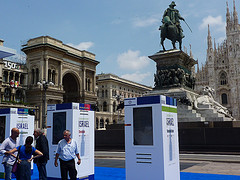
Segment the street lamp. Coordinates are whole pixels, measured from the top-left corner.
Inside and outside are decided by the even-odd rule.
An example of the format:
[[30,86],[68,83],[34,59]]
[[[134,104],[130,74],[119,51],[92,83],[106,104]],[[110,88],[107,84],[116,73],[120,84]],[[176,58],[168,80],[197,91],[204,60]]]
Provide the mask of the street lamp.
[[43,120],[42,128],[46,128],[46,108],[47,104],[46,97],[46,92],[49,86],[50,85],[54,85],[54,83],[45,81],[44,79],[42,82],[38,82],[37,85],[39,85],[42,89],[43,87],[44,95],[42,98],[43,103],[42,110],[42,122]]

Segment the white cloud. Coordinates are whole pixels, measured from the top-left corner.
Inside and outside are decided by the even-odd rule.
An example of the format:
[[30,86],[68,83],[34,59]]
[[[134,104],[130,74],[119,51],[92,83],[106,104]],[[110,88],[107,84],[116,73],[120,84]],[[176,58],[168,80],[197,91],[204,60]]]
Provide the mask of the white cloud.
[[204,18],[203,18],[202,22],[199,27],[199,29],[204,29],[208,27],[208,23],[210,26],[210,27],[214,27],[214,29],[218,31],[225,32],[225,25],[226,27],[224,20],[223,22],[222,16],[212,17],[214,16],[209,16]]
[[148,18],[144,18],[140,19],[142,18],[137,18],[133,19],[133,25],[136,27],[145,27],[150,26],[152,25],[160,22],[159,18],[158,18],[154,16]]
[[82,42],[77,45],[71,44],[73,43],[68,43],[67,45],[71,46],[80,50],[87,50],[95,45],[94,44],[93,42]]
[[149,64],[149,60],[147,56],[140,56],[140,51],[136,51],[128,50],[128,51],[123,53],[119,55],[118,56],[117,61],[121,69],[133,70],[137,70],[141,69],[145,67]]
[[121,76],[121,78],[128,79],[128,80],[140,83],[143,82],[144,79],[152,75],[151,74],[150,72],[145,73],[135,72],[137,73],[130,74],[126,74]]

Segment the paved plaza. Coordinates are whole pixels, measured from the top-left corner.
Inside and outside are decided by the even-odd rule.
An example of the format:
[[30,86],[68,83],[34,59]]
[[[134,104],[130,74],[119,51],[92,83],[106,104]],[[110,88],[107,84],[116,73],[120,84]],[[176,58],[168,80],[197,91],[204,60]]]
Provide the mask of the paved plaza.
[[[230,155],[208,154],[180,154],[180,160],[181,180],[226,180],[240,180],[240,155]],[[95,161],[96,173],[98,179],[104,176],[103,171],[105,174],[109,174],[109,178],[122,180],[125,179],[125,152],[115,152],[95,151]]]
[[[181,180],[240,180],[240,155],[227,155],[205,154],[180,154],[180,165],[181,175],[180,173]],[[95,154],[95,180],[126,180],[125,167],[125,152],[118,152],[96,151]],[[38,171],[36,165],[34,165],[34,169],[33,173],[32,180],[38,180]]]

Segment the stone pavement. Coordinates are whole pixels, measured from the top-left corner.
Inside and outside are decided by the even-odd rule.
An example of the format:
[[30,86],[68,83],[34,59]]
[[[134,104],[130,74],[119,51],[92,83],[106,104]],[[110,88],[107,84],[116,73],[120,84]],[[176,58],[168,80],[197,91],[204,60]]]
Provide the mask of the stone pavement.
[[[232,175],[239,175],[240,177],[240,155],[231,155],[209,154],[180,154],[180,166],[181,172],[201,173],[206,174],[213,174]],[[122,164],[124,164],[125,158],[125,154],[124,152],[120,152],[96,151],[95,154],[95,159],[105,159],[106,161],[107,162],[113,160],[113,159],[121,161]]]
[[181,161],[180,159],[180,163],[184,163],[182,162],[189,163],[196,163],[196,164],[192,166],[182,170],[180,171],[182,172],[201,173],[206,174],[216,174],[233,175],[240,175],[240,163],[221,162],[201,161]]

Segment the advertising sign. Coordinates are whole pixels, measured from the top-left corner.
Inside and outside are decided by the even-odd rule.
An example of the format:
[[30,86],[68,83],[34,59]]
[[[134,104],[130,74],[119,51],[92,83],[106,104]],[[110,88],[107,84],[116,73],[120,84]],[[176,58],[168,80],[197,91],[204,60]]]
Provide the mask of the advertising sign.
[[178,143],[177,110],[177,104],[175,99],[164,96],[145,96],[147,97],[129,98],[124,100],[125,110],[125,147],[126,179],[131,180],[135,179],[140,180],[152,179],[161,180],[180,180],[179,155]]
[[[11,135],[11,129],[16,127],[17,128],[18,128],[20,133],[18,138],[19,140],[20,145],[24,145],[25,144],[25,140],[27,136],[32,136],[33,138],[34,126],[34,116],[28,114],[28,109],[14,108],[10,108],[8,109],[0,109],[0,143],[1,143],[7,138]],[[4,168],[1,164],[0,166],[0,179],[3,178],[4,178]],[[3,155],[0,155],[0,162],[2,162],[2,159]],[[33,164],[31,164],[31,169],[33,169]]]
[[[90,111],[90,105],[75,103],[68,103],[66,104],[48,105],[47,122],[47,137],[49,141],[49,148],[50,156],[55,157],[58,142],[63,138],[63,130],[70,130],[72,138],[77,141],[77,144],[80,151],[81,162],[78,166],[75,160],[77,172],[77,177],[82,180],[89,179],[89,180],[94,178],[94,111]],[[54,167],[54,158],[49,160],[47,165],[47,169],[54,169],[48,173],[48,179],[61,179],[60,167]]]

